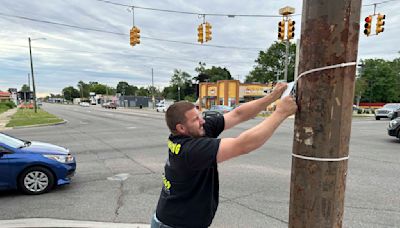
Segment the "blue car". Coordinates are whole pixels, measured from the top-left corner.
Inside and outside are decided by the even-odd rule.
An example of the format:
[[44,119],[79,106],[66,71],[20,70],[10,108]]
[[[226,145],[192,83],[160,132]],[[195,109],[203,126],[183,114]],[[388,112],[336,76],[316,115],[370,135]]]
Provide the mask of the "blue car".
[[68,149],[47,143],[21,140],[0,132],[0,190],[7,189],[18,189],[26,194],[35,195],[45,193],[52,189],[53,187],[70,183],[71,177],[75,174],[76,166],[75,158],[70,154]]

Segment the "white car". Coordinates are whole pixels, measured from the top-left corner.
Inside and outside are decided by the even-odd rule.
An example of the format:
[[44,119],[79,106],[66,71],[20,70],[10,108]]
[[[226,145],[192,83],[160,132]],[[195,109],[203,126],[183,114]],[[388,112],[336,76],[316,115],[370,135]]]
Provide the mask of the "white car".
[[84,107],[88,107],[91,105],[87,102],[80,102],[80,106]]
[[158,112],[166,112],[169,106],[168,107],[164,105],[161,105],[157,107],[156,110]]

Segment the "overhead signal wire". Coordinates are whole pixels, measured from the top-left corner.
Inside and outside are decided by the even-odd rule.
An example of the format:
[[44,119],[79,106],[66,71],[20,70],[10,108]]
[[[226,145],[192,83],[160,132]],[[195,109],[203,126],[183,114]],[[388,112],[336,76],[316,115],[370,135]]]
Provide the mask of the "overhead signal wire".
[[[83,30],[105,33],[116,35],[129,36],[129,34],[125,33],[109,31],[100,29],[84,27],[62,23],[50,21],[31,18],[22,16],[14,15],[7,14],[0,12],[0,16],[4,16],[9,17],[25,20],[34,21],[34,22],[50,24],[60,26],[68,27]],[[235,46],[215,45],[209,44],[205,45],[201,45],[201,44],[182,41],[171,40],[165,39],[156,38],[144,36],[141,36],[141,38],[152,40],[167,42],[184,44],[189,45],[210,47],[223,48],[231,49],[250,50],[262,50],[265,48],[255,47],[239,47]]]

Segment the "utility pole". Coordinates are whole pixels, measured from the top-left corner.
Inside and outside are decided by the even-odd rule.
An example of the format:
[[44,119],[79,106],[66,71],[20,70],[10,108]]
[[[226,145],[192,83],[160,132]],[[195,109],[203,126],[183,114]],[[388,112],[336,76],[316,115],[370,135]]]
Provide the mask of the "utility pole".
[[290,43],[288,39],[286,39],[285,44],[285,61],[284,76],[284,81],[287,82],[288,71],[289,57],[289,47]]
[[28,73],[28,86],[30,92],[30,73]]
[[31,39],[32,38],[28,37],[29,45],[30,61],[31,70],[32,80],[33,93],[34,109],[35,113],[37,113],[37,109],[36,96],[36,91],[34,78],[33,67],[32,57],[31,46]]
[[292,161],[290,198],[289,221],[289,227],[342,227],[344,208],[345,187],[347,172],[352,114],[352,108],[359,36],[361,1],[355,0],[332,1],[328,0],[307,0],[303,2],[299,72],[297,87],[297,99],[298,109],[295,120]]
[[155,102],[154,89],[154,80],[153,71],[153,67],[152,70],[152,106],[154,110],[155,106]]
[[[288,71],[289,59],[289,51],[290,41],[294,36],[294,21],[289,20],[290,15],[294,13],[295,11],[294,7],[286,6],[286,7],[279,9],[279,14],[283,16],[283,20],[279,24],[280,29],[284,31],[279,31],[278,38],[285,41],[285,57],[284,76],[284,81],[287,82]],[[285,33],[286,35],[286,40],[285,37]],[[286,34],[285,32],[286,29]]]

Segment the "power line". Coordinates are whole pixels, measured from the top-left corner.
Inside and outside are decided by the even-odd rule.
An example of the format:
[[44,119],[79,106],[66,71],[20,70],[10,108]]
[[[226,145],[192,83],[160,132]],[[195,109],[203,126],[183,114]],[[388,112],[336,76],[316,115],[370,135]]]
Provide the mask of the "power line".
[[[34,49],[39,49],[44,50],[68,52],[87,54],[96,54],[113,55],[111,54],[118,55],[124,55],[138,57],[153,59],[157,59],[172,60],[184,61],[198,63],[199,61],[203,62],[203,60],[195,60],[187,58],[166,57],[157,56],[143,55],[127,53],[109,52],[97,52],[91,51],[75,50],[67,49],[55,48],[45,47],[35,46]],[[211,60],[207,57],[207,62],[217,64],[225,63],[229,63],[233,64],[233,63],[237,64],[244,63],[248,63],[251,61],[245,61],[247,62],[241,61],[227,61]],[[28,48],[28,46],[20,45],[7,45],[6,49],[7,47],[13,47]],[[0,48],[5,48],[1,46],[0,46]]]
[[[208,13],[203,13],[195,12],[183,11],[171,10],[155,8],[137,6],[133,5],[129,5],[117,3],[111,1],[105,0],[94,0],[101,2],[114,5],[127,7],[141,9],[146,10],[163,12],[174,13],[186,14],[193,15],[215,16],[232,17],[283,17],[280,15],[276,15],[256,14],[228,14]],[[371,6],[376,5],[383,4],[394,1],[400,1],[398,0],[388,0],[386,1],[362,5],[363,6]],[[293,14],[290,16],[301,16],[301,14]]]
[[[280,15],[274,15],[256,14],[228,14],[208,13],[203,13],[184,11],[170,10],[164,9],[145,7],[138,6],[132,5],[128,5],[117,3],[111,1],[105,0],[95,0],[97,1],[109,4],[121,6],[134,8],[146,10],[163,12],[174,13],[184,14],[193,15],[215,16],[232,17],[283,17]],[[299,14],[294,14],[291,16],[297,16],[301,14]]]
[[[14,15],[7,14],[0,12],[0,16],[10,17],[19,19],[32,21],[40,23],[44,23],[54,25],[84,30],[104,33],[116,35],[129,36],[129,34],[125,33],[118,32],[114,32],[100,29],[84,27],[62,23],[44,20],[41,20],[22,16]],[[201,46],[209,47],[222,48],[230,49],[249,50],[261,50],[265,48],[255,47],[239,47],[235,46],[217,45],[193,43],[189,42],[180,41],[164,39],[149,37],[145,36],[141,36],[141,38],[151,40],[166,42],[176,43],[188,45]]]
[[370,6],[382,4],[394,1],[400,1],[398,0],[389,0],[385,1],[376,3],[374,3],[363,5],[361,6]]

